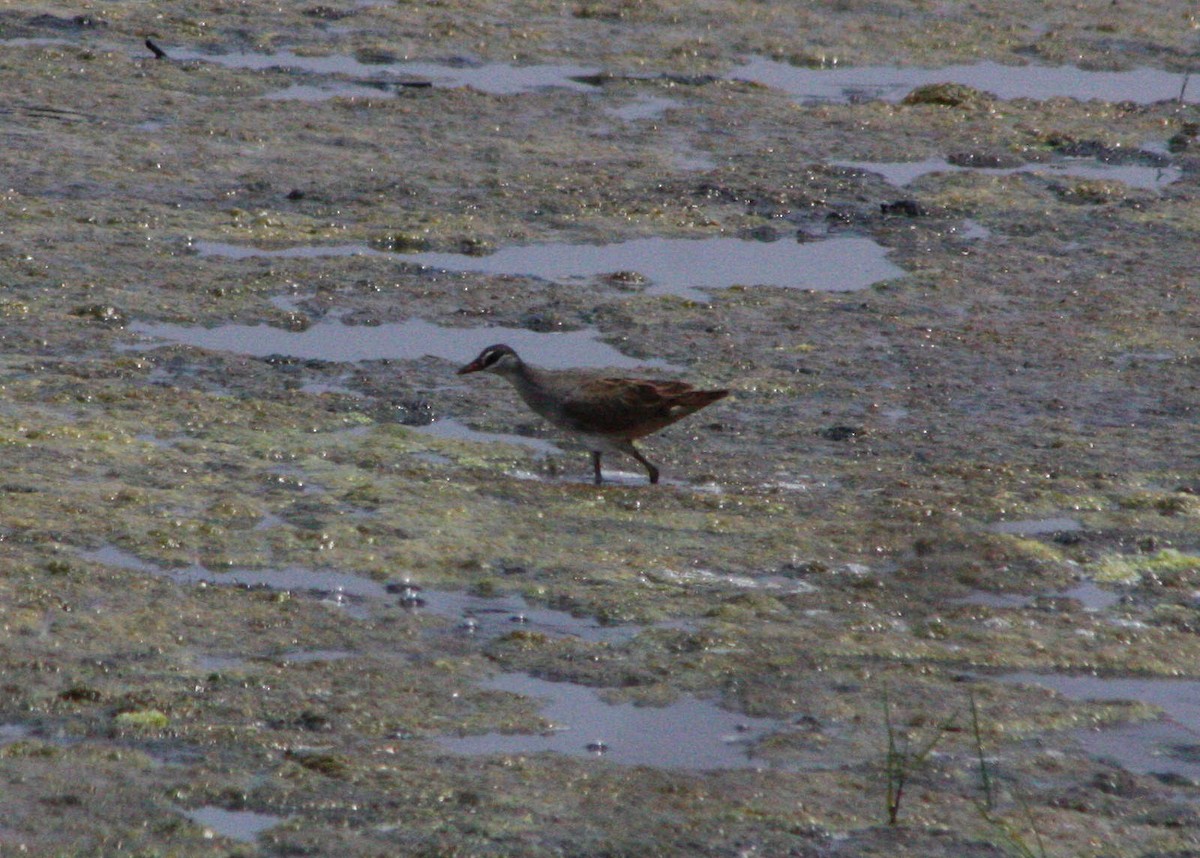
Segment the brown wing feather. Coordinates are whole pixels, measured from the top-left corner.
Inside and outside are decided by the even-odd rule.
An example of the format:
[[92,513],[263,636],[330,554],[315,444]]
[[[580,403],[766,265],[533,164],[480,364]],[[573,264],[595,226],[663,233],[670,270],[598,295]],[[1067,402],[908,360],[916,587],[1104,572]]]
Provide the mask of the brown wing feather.
[[728,391],[702,391],[685,382],[614,378],[599,378],[581,385],[562,405],[562,413],[576,431],[635,438],[650,434],[727,395]]

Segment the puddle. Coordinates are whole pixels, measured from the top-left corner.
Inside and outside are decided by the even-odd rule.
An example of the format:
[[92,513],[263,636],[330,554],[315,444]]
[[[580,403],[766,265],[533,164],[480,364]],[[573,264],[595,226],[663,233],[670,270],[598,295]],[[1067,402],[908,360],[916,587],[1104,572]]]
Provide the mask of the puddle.
[[179,443],[183,441],[190,440],[187,435],[177,434],[165,437],[160,437],[152,433],[139,433],[134,436],[136,440],[153,446],[160,449],[172,449]]
[[716,769],[755,768],[762,766],[750,756],[752,744],[781,725],[776,720],[746,717],[720,708],[714,704],[687,696],[665,707],[654,707],[604,703],[596,689],[565,682],[550,682],[519,673],[502,674],[482,684],[484,688],[547,700],[540,713],[556,727],[548,734],[499,734],[438,738],[439,745],[459,754],[528,754],[550,751],[583,757],[599,757],[620,764],[701,771]]
[[[990,229],[972,219],[965,219],[961,227],[952,227],[950,231],[958,234],[960,238],[971,240],[981,240],[989,238],[992,234]],[[898,411],[898,418],[908,417],[907,409],[900,408],[891,410],[889,417],[897,416]]]
[[676,169],[687,172],[696,172],[714,170],[717,166],[717,162],[711,154],[697,149],[684,142],[676,142],[671,145],[668,155],[670,162]]
[[[363,244],[323,245],[304,245],[273,249],[263,249],[252,246],[221,242],[195,241],[189,246],[201,256],[218,256],[230,259],[239,260],[254,258],[320,258],[367,255],[372,256],[398,256],[398,254],[378,250]],[[281,309],[295,312],[300,309],[294,296],[277,296],[270,301]]]
[[413,427],[413,431],[441,438],[482,443],[496,442],[521,446],[529,448],[540,456],[553,455],[561,452],[560,448],[553,443],[537,438],[532,438],[513,434],[484,432],[472,429],[456,419],[450,418],[443,418],[425,426]]
[[1081,530],[1083,525],[1075,519],[1068,517],[1051,517],[1043,519],[1020,520],[996,522],[986,527],[990,532],[1023,536],[1046,535],[1061,532],[1069,532]]
[[1054,176],[1073,177],[1102,181],[1119,181],[1131,187],[1153,190],[1158,190],[1178,180],[1182,175],[1182,169],[1173,166],[1159,167],[1130,164],[1113,164],[1085,159],[1073,159],[1049,164],[1033,164],[1020,171]]
[[244,658],[233,656],[199,654],[194,657],[194,664],[199,670],[218,673],[225,671],[245,670],[249,668],[249,662]]
[[253,531],[263,531],[272,529],[278,527],[288,527],[287,522],[279,516],[270,512],[266,512],[261,515],[259,520],[253,527]]
[[29,726],[18,723],[0,723],[0,747],[17,742],[31,735],[32,730]]
[[430,612],[438,616],[459,620],[458,630],[486,638],[492,638],[518,630],[528,630],[559,637],[573,637],[592,642],[620,642],[632,639],[646,627],[638,625],[602,625],[592,617],[577,617],[567,612],[531,606],[521,595],[490,597],[477,596],[458,591],[421,590],[415,594],[425,603],[413,610]]
[[271,250],[212,242],[195,242],[194,249],[201,254],[243,259],[257,256],[297,258],[357,255],[385,255],[404,262],[448,271],[535,277],[561,282],[580,281],[615,272],[635,271],[649,279],[648,294],[670,294],[694,300],[709,300],[705,290],[762,285],[822,291],[855,291],[881,281],[906,276],[905,270],[887,260],[887,250],[869,238],[839,237],[801,243],[789,238],[766,242],[720,237],[703,239],[646,238],[601,245],[554,243],[506,247],[484,256],[450,253],[385,253],[365,245],[302,246]]
[[998,677],[1003,682],[1037,685],[1053,690],[1073,700],[1134,700],[1160,707],[1166,719],[1127,725],[1111,729],[1080,731],[1076,735],[1089,754],[1112,759],[1130,771],[1142,774],[1165,773],[1200,779],[1200,679],[1155,679],[1109,678],[1021,672]]
[[369,578],[330,570],[317,570],[298,567],[287,567],[279,569],[235,569],[215,571],[197,564],[185,567],[165,568],[143,560],[135,555],[114,546],[106,546],[96,550],[81,552],[80,556],[84,559],[168,578],[179,584],[239,585],[318,594],[321,599],[346,609],[351,616],[364,620],[371,614],[365,600],[389,598],[384,585]]
[[[214,54],[163,46],[173,60],[207,62],[229,68],[259,70],[278,68],[292,69],[318,75],[335,75],[383,83],[428,82],[441,87],[470,87],[481,92],[499,95],[515,94],[551,87],[594,93],[596,88],[573,79],[597,75],[599,69],[565,64],[537,64],[518,66],[502,63],[403,61],[376,63],[365,63],[346,55],[307,56],[284,50],[273,53],[241,52]],[[343,94],[337,86],[314,88],[310,95],[316,95],[320,88],[332,95]],[[380,90],[374,89],[372,94],[378,95]]]
[[880,174],[891,186],[902,187],[929,173],[974,171],[993,174],[1036,173],[1059,177],[1073,177],[1106,181],[1120,181],[1129,186],[1157,191],[1182,177],[1182,170],[1177,167],[1159,167],[1130,164],[1113,164],[1091,159],[1071,159],[1046,163],[1031,163],[1016,167],[1003,168],[965,167],[952,164],[943,159],[935,158],[911,162],[872,162],[854,161],[834,162],[836,166]]
[[[1135,700],[1161,708],[1166,716],[1186,728],[1200,731],[1200,683],[1197,679],[1103,677],[1087,675],[1045,674],[1030,672],[1018,672],[998,677],[1003,682],[1040,685],[1075,700]],[[1196,739],[1200,742],[1200,732]]]
[[1086,611],[1101,611],[1119,603],[1122,597],[1120,593],[1102,588],[1090,581],[1086,581],[1076,586],[1052,595],[1065,598],[1074,599],[1081,603]]
[[1169,721],[1155,721],[1095,731],[1082,731],[1076,736],[1086,752],[1093,757],[1112,760],[1126,770],[1139,774],[1163,774],[1176,775],[1200,781],[1200,733]]
[[[594,485],[592,473],[589,467],[585,474],[583,462],[588,461],[583,458],[570,458],[558,473],[552,474],[521,469],[505,470],[505,475],[515,479],[548,483],[575,485]],[[603,473],[604,485],[611,486],[644,487],[648,484],[646,471],[627,471],[611,467],[605,458]],[[676,477],[662,476],[658,485],[664,488],[678,488],[689,492],[719,494],[724,493],[724,488],[715,482],[695,483]],[[586,453],[587,449],[581,442],[569,437],[563,437],[565,449],[561,448],[555,452],[575,455],[571,451]]]
[[[545,333],[503,326],[466,328],[444,327],[419,319],[373,326],[351,326],[328,318],[299,333],[265,325],[230,324],[209,328],[161,323],[133,323],[128,329],[145,337],[209,349],[263,357],[277,354],[299,358],[343,362],[386,359],[419,359],[428,355],[464,365],[484,348],[498,342],[507,342],[532,364],[548,368],[585,367],[633,368],[647,365],[671,370],[671,365],[661,361],[630,358],[599,339],[595,329]],[[157,344],[140,344],[130,347],[135,350],[153,349]]]
[[307,85],[295,84],[284,89],[271,92],[261,96],[266,100],[294,100],[311,102],[328,100],[335,97],[354,98],[364,98],[379,97],[382,91],[381,87],[347,83],[320,85]]
[[286,817],[249,811],[231,811],[209,806],[196,809],[180,811],[189,819],[204,829],[206,839],[214,837],[223,837],[242,842],[254,842],[260,833],[285,821]]
[[952,600],[956,604],[980,605],[998,608],[1023,608],[1033,606],[1040,600],[1057,598],[1072,599],[1081,603],[1086,611],[1093,612],[1102,611],[1119,603],[1122,597],[1120,593],[1102,588],[1090,580],[1065,590],[1031,596],[1000,593],[978,590],[974,591],[964,598]]
[[1035,597],[1018,594],[1011,594],[994,592],[983,590],[975,590],[964,597],[950,600],[951,604],[962,605],[974,605],[995,608],[1010,608],[1014,609],[1026,607],[1033,603]]
[[51,37],[15,37],[0,40],[2,44],[8,47],[24,47],[77,46],[78,42],[70,39]]
[[[1183,82],[1183,74],[1145,68],[1122,72],[1087,71],[1071,66],[1012,66],[991,62],[933,68],[874,66],[825,69],[803,68],[759,57],[731,71],[730,78],[752,81],[781,90],[803,99],[844,102],[863,97],[898,102],[915,87],[944,82],[960,83],[992,93],[1003,99],[1068,97],[1083,100],[1097,99],[1111,102],[1130,101],[1143,104],[1178,98]],[[1196,87],[1188,86],[1184,101],[1193,103],[1200,99]]]
[[785,594],[800,594],[816,592],[818,588],[814,585],[804,581],[782,575],[764,575],[754,576],[713,572],[701,569],[683,570],[660,569],[643,573],[643,578],[655,583],[666,582],[691,585],[702,584],[724,588],[756,590]]
[[[331,394],[351,396],[359,396],[358,392],[344,385],[333,383],[311,382],[303,384],[296,389],[300,392],[315,395]],[[354,427],[352,428],[359,429],[365,427]]]
[[[350,616],[366,620],[371,614],[372,602],[399,605],[406,596],[412,598],[411,609],[456,621],[458,630],[488,639],[520,628],[549,635],[577,637],[584,640],[613,642],[631,639],[645,628],[639,625],[602,625],[592,617],[577,617],[567,612],[532,606],[519,594],[483,598],[460,591],[423,589],[416,585],[407,593],[404,582],[382,583],[365,577],[337,571],[297,568],[214,571],[198,565],[165,569],[112,545],[79,554],[84,559],[164,577],[181,584],[242,585],[315,594],[322,600],[344,608]],[[355,653],[338,650],[295,651],[284,654],[280,660],[297,662],[351,658]],[[219,656],[200,656],[195,663],[205,669],[217,670],[244,666],[244,662]]]
[[289,664],[305,664],[338,661],[353,658],[357,654],[346,650],[336,650],[316,649],[314,650],[296,650],[283,653],[278,660]]
[[619,107],[608,109],[608,113],[627,122],[658,118],[668,110],[679,106],[679,102],[673,99],[649,95],[640,95],[631,101]]

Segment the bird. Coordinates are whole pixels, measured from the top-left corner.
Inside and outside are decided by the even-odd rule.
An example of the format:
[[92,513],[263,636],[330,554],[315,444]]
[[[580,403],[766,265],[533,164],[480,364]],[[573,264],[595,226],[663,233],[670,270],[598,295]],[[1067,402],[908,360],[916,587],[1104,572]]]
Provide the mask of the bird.
[[457,370],[458,375],[480,372],[495,374],[510,382],[530,409],[582,441],[591,452],[595,485],[602,485],[601,456],[605,451],[628,454],[646,468],[650,484],[658,484],[660,472],[633,444],[634,440],[651,434],[727,396],[727,389],[701,390],[683,381],[616,377],[585,370],[546,370],[526,364],[509,345],[497,344],[484,348],[475,359]]

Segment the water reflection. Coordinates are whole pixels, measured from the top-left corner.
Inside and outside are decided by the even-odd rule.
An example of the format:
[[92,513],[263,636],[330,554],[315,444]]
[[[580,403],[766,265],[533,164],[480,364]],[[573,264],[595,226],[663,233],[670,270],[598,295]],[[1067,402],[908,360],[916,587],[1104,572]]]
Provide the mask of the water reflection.
[[1128,770],[1139,773],[1169,773],[1200,780],[1200,680],[1115,678],[1022,672],[1000,676],[1001,681],[1049,688],[1071,699],[1099,701],[1120,700],[1138,701],[1161,708],[1166,719],[1125,725],[1112,729],[1082,731],[1076,734],[1083,747],[1092,755],[1112,759]]
[[658,96],[643,94],[618,107],[611,108],[607,111],[618,118],[628,122],[657,118],[668,110],[681,106],[677,100]]
[[285,817],[276,815],[249,811],[231,811],[211,806],[207,806],[191,810],[182,810],[184,815],[213,835],[227,838],[241,842],[254,842],[260,833],[285,821]]
[[[1003,99],[1025,98],[1042,100],[1058,97],[1115,102],[1125,101],[1148,103],[1178,98],[1183,82],[1183,74],[1147,68],[1113,72],[1083,70],[1073,66],[1005,65],[993,62],[946,66],[937,68],[874,66],[823,69],[800,67],[760,57],[731,70],[729,77],[755,82],[782,90],[803,99],[844,102],[863,97],[897,102],[917,86],[946,82],[963,84],[992,93]],[[1189,87],[1184,100],[1193,103],[1200,99],[1196,87]]]
[[695,300],[708,300],[705,290],[744,286],[772,286],[823,291],[855,291],[882,281],[905,276],[905,271],[887,259],[887,249],[865,237],[837,237],[801,243],[788,237],[774,241],[752,241],[729,237],[700,239],[645,238],[606,244],[549,243],[505,247],[486,255],[430,252],[386,253],[362,244],[310,245],[274,249],[201,241],[193,245],[198,253],[236,259],[255,257],[300,258],[382,254],[406,263],[450,271],[535,277],[561,282],[584,280],[616,272],[636,272],[648,280],[647,294],[670,294]]
[[1017,520],[996,522],[988,526],[988,530],[997,533],[1025,536],[1047,535],[1059,532],[1067,532],[1078,531],[1082,529],[1082,524],[1076,519],[1064,516],[1039,519]]
[[996,608],[1018,609],[1034,606],[1047,600],[1068,599],[1078,601],[1086,611],[1093,612],[1103,611],[1121,602],[1122,595],[1118,592],[1102,588],[1091,581],[1085,581],[1075,586],[1064,590],[1030,596],[1018,594],[1001,593],[990,591],[976,590],[964,598],[952,600],[958,604],[981,605]]
[[[230,68],[256,70],[276,68],[292,69],[318,75],[337,75],[351,78],[395,82],[429,81],[438,86],[453,87],[469,87],[486,93],[500,95],[515,94],[550,87],[592,92],[595,88],[573,79],[595,75],[598,69],[567,64],[535,64],[520,66],[503,63],[474,63],[466,60],[442,62],[414,61],[364,62],[347,55],[335,54],[320,56],[301,55],[289,50],[282,50],[271,53],[249,52],[207,53],[176,47],[167,47],[167,54],[174,60],[207,62]],[[332,87],[330,94],[338,94],[337,89]]]
[[[350,326],[335,320],[324,320],[300,332],[262,325],[228,324],[210,328],[162,323],[134,323],[128,330],[154,340],[180,343],[206,349],[258,356],[278,355],[341,362],[387,359],[415,359],[432,356],[463,364],[488,345],[506,341],[532,364],[550,368],[581,366],[630,368],[642,366],[670,368],[669,364],[656,360],[631,358],[598,339],[595,329],[544,333],[512,327],[455,328],[443,327],[418,318],[402,322],[370,326]],[[155,348],[159,343],[142,343],[130,348],[141,350]]]
[[993,174],[1036,173],[1059,177],[1074,177],[1102,181],[1119,181],[1131,187],[1156,190],[1174,182],[1182,176],[1182,169],[1172,166],[1163,167],[1134,164],[1118,164],[1088,159],[1073,158],[1046,163],[1030,163],[1014,167],[993,168],[989,167],[965,167],[952,164],[944,159],[936,158],[910,162],[882,162],[850,161],[836,162],[835,166],[845,167],[879,174],[891,185],[902,187],[929,173],[974,171]]
[[760,765],[751,756],[752,744],[781,725],[773,719],[751,718],[722,709],[713,703],[686,696],[667,706],[659,707],[604,703],[595,689],[567,682],[551,682],[520,673],[501,674],[483,684],[483,688],[546,700],[540,713],[556,727],[548,734],[493,734],[440,738],[438,743],[448,750],[463,754],[528,754],[550,751],[581,757],[595,756],[603,747],[603,758],[621,764],[692,770],[754,768]]
[[552,455],[561,452],[560,448],[551,442],[540,439],[508,433],[496,433],[474,430],[454,418],[443,418],[425,426],[413,427],[414,431],[442,438],[480,443],[491,443],[496,442],[527,447],[540,456]]
[[0,747],[16,742],[28,737],[32,731],[28,725],[17,723],[0,723]]
[[[291,567],[215,571],[198,564],[182,567],[162,567],[114,546],[108,545],[79,555],[84,559],[164,577],[181,584],[199,584],[251,586],[310,594],[345,610],[352,616],[362,619],[370,617],[375,606],[403,604],[406,596],[411,596],[410,609],[456,621],[474,620],[472,631],[481,637],[494,637],[521,628],[556,637],[577,637],[584,640],[612,642],[631,639],[645,627],[637,625],[603,625],[594,618],[532,605],[519,594],[480,596],[458,591],[427,589],[401,582],[386,584],[367,577],[330,569]],[[327,660],[350,657],[353,653],[337,650],[290,651],[281,657],[284,661]],[[220,656],[197,661],[198,667],[220,669]]]

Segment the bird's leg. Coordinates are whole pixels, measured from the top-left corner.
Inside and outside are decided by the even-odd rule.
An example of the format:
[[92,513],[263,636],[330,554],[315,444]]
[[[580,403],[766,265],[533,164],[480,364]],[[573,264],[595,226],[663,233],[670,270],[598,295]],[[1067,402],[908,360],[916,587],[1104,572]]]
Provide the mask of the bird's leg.
[[601,485],[602,481],[601,470],[601,451],[592,451],[592,458],[594,473],[594,481],[595,485]]
[[659,481],[659,469],[645,458],[633,445],[630,441],[627,450],[633,457],[647,469],[650,484],[657,484]]

